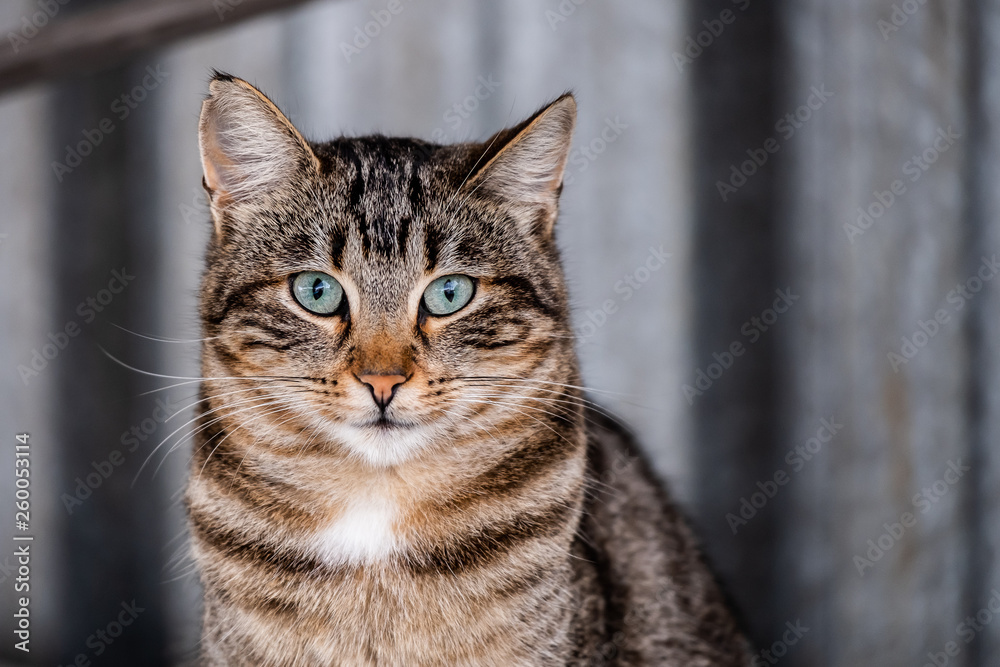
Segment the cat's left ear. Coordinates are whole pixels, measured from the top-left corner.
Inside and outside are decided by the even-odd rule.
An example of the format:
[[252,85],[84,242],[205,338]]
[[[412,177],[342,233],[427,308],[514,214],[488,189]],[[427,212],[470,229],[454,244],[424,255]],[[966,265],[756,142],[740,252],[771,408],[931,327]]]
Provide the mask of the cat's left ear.
[[546,234],[551,233],[558,211],[558,205],[576,117],[576,103],[572,93],[567,93],[541,109],[534,115],[516,127],[498,133],[487,143],[486,162],[466,183],[466,189],[491,194],[512,205],[531,209],[532,223]]
[[293,181],[302,169],[319,171],[319,162],[309,145],[284,114],[259,90],[244,80],[218,72],[209,83],[210,95],[203,103],[199,125],[199,143],[204,173],[204,183],[214,207],[223,207],[231,202],[247,201],[274,191]]

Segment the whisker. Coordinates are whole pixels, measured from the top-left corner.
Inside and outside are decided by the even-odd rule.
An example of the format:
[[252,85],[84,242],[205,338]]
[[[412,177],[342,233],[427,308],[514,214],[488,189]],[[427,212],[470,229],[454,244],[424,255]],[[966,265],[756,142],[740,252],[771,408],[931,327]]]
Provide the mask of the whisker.
[[116,328],[132,335],[145,339],[157,342],[170,343],[193,343],[214,340],[223,336],[217,336],[204,338],[190,339],[181,339],[161,337],[149,335],[134,331],[113,322],[107,321],[107,323]]
[[[605,408],[600,404],[581,396],[577,396],[555,389],[551,389],[543,387],[526,387],[532,391],[537,391],[560,395],[570,400],[577,401],[596,410],[601,411]],[[492,384],[480,383],[478,382],[466,384],[467,387],[484,387],[498,389],[502,388],[521,389],[525,389],[524,385],[506,384]]]
[[313,379],[305,376],[244,376],[222,377],[198,377],[166,375],[140,369],[132,366],[123,361],[116,358],[100,345],[97,347],[111,360],[125,368],[144,375],[169,379],[189,380],[193,381],[210,380],[246,380],[269,379],[287,379],[308,380]]
[[[597,404],[578,397],[570,397],[563,399],[548,397],[531,396],[519,394],[500,393],[488,394],[476,393],[472,396],[484,398],[513,398],[552,404],[564,404],[591,410],[625,428],[625,422],[620,418]],[[600,425],[584,412],[583,417],[587,422],[596,425]],[[491,387],[488,385],[471,385],[477,387]]]
[[[243,399],[234,403],[227,403],[200,413],[181,425],[165,437],[149,454],[141,466],[132,482],[132,487],[157,451],[175,435],[194,422],[213,413],[226,408],[230,408],[252,402],[256,400],[274,400],[269,396],[257,396],[247,399]],[[154,477],[168,456],[189,438],[223,419],[227,415],[209,421],[173,445],[169,450],[154,472]],[[241,409],[232,414],[244,411],[245,409]],[[246,409],[253,409],[253,405]],[[309,391],[305,389],[296,391]]]
[[562,434],[557,431],[550,425],[534,416],[522,411],[519,408],[534,410],[552,415],[567,421],[563,417],[538,408],[531,408],[533,407],[494,401],[488,401],[472,399],[454,398],[445,400],[452,402],[458,402],[479,403],[483,404],[505,406],[540,424],[551,431],[556,435],[571,444],[575,444]]
[[[284,396],[268,396],[256,397],[227,405],[223,405],[203,413],[194,419],[195,420],[226,408],[230,408],[239,405],[247,403],[252,403],[256,400],[262,400],[265,402],[259,404],[255,403],[249,406],[229,413],[223,414],[210,420],[192,432],[185,438],[178,441],[172,446],[165,457],[177,449],[185,442],[189,439],[228,417],[251,410],[259,409],[280,403],[286,397]],[[287,394],[300,393],[309,390],[295,390]]]
[[[235,481],[243,464],[254,448],[262,439],[263,435],[258,435],[254,440],[254,442],[248,447],[246,452],[237,467],[232,476],[230,491],[235,483]],[[296,418],[298,415],[293,413],[291,416],[276,424],[274,424],[268,429],[266,433],[269,434],[276,428]]]
[[174,388],[202,382],[210,380],[225,381],[237,381],[241,380],[256,381],[263,381],[272,380],[276,382],[294,382],[302,380],[313,380],[313,378],[290,376],[220,376],[216,377],[192,378],[186,381],[173,384],[139,393],[137,396],[143,396]]
[[210,459],[222,444],[227,439],[238,431],[264,417],[279,413],[283,411],[292,409],[292,406],[282,405],[277,408],[270,409],[263,413],[259,414],[240,424],[235,428],[229,431],[215,446],[206,458],[200,471],[198,477],[199,481]]
[[586,391],[592,393],[607,394],[605,395],[633,398],[641,398],[641,397],[624,393],[598,389],[579,385],[575,385],[540,379],[509,376],[454,376],[453,380],[497,380],[517,382],[531,382],[559,386]]

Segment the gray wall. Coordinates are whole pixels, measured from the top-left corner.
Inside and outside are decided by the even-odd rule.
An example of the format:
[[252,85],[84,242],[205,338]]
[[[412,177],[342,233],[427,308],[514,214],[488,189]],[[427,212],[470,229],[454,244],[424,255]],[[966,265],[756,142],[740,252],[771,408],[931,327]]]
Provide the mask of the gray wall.
[[[0,194],[0,303],[5,306],[0,341],[0,420],[7,435],[27,429],[35,442],[33,601],[38,665],[94,654],[86,639],[133,599],[146,610],[94,664],[181,664],[194,648],[198,591],[186,559],[183,515],[177,504],[185,467],[184,431],[153,449],[189,418],[193,384],[142,394],[178,382],[135,374],[109,361],[98,346],[144,370],[177,376],[197,374],[197,344],[149,340],[116,328],[182,341],[198,337],[195,296],[207,226],[196,143],[196,119],[211,67],[245,77],[267,91],[311,139],[378,131],[447,140],[483,138],[569,88],[578,95],[580,115],[559,233],[574,299],[586,381],[598,399],[633,426],[659,472],[686,506],[755,640],[790,665],[921,665],[952,640],[960,650],[950,665],[987,666],[1000,651],[1000,618],[965,638],[956,627],[998,591],[1000,386],[998,283],[990,281],[959,309],[948,292],[977,274],[982,257],[1000,253],[999,136],[992,119],[1000,105],[1000,6],[997,2],[895,3],[915,11],[884,37],[877,21],[892,21],[893,3],[822,0],[768,4],[729,0],[604,2],[403,2],[403,10],[348,61],[341,50],[386,2],[325,2],[215,32],[105,71],[9,94],[0,101]],[[71,320],[83,331],[26,387],[16,369]],[[61,182],[50,166],[106,116],[115,129]],[[75,309],[124,265],[136,279],[90,324]],[[124,462],[70,514],[60,498],[118,449]],[[870,227],[851,239],[844,229],[898,178],[905,190]],[[111,103],[143,80],[147,65],[169,74],[123,119]],[[912,359],[894,369],[889,357],[942,309],[947,318]],[[906,162],[933,145],[939,126],[961,135],[914,181]],[[724,199],[717,184],[766,146],[778,151]],[[36,6],[27,1],[0,6],[0,25],[15,28]],[[705,20],[720,33],[678,67],[676,56],[706,29]],[[880,540],[890,548],[861,575],[855,560]],[[810,628],[795,645],[781,646],[786,621]],[[121,440],[124,432],[145,427],[152,432],[131,452]],[[615,287],[628,273],[645,282],[628,299]],[[881,535],[907,511],[914,519],[898,538]],[[785,313],[771,313],[779,289],[797,296]],[[969,468],[954,484],[939,482],[958,459]],[[653,272],[643,269],[653,248],[671,256]],[[483,100],[467,101],[483,78],[497,83]],[[11,498],[13,477],[0,474],[0,497]],[[719,376],[690,396],[700,371]],[[5,610],[14,604],[8,578],[0,587]],[[13,522],[7,501],[0,503],[2,532]],[[797,447],[815,449],[808,460],[785,457]],[[831,440],[820,429],[824,419],[841,425]],[[744,498],[761,506],[738,522]],[[925,489],[938,500],[930,505],[913,501]],[[729,363],[725,354],[736,342],[744,351]],[[798,112],[794,133],[779,121]],[[169,398],[170,420],[154,400]],[[465,118],[449,110],[467,102]],[[75,0],[65,15],[88,6]],[[4,642],[0,655],[17,657]]]

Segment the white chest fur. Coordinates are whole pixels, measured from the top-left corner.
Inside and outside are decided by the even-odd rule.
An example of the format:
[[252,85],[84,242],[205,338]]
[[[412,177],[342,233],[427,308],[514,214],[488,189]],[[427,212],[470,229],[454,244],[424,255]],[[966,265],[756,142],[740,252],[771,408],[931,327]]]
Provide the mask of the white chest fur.
[[370,564],[386,559],[400,548],[400,541],[394,528],[399,513],[394,502],[379,496],[351,501],[339,516],[317,534],[315,544],[317,553],[322,560],[331,565],[356,564]]

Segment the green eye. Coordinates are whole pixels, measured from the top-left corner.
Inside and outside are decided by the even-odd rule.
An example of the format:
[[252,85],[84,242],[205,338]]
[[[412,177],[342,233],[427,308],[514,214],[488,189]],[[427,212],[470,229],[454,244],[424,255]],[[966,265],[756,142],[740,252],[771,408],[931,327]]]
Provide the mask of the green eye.
[[295,276],[292,282],[292,292],[297,302],[307,310],[318,315],[329,315],[337,311],[341,304],[344,296],[342,287],[337,280],[327,274],[320,272],[304,272]]
[[440,316],[451,314],[459,310],[469,303],[475,291],[474,284],[471,278],[463,275],[449,275],[434,280],[425,290],[423,296],[424,307],[430,314]]

